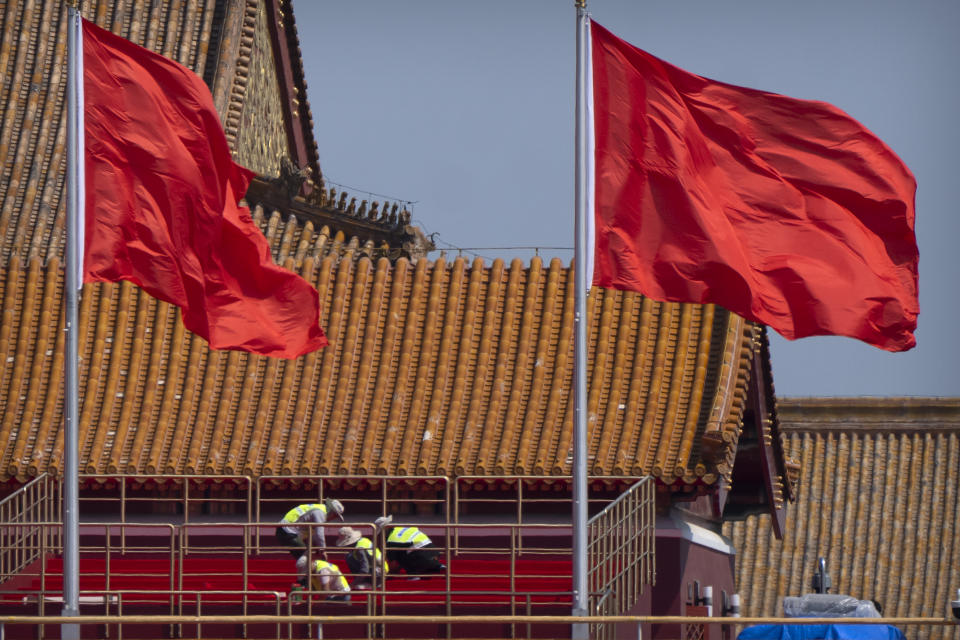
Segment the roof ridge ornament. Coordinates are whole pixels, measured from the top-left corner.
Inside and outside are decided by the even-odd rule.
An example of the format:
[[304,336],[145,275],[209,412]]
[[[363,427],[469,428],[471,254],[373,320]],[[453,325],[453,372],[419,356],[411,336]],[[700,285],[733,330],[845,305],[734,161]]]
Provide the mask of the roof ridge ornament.
[[311,179],[312,168],[308,165],[299,168],[289,156],[284,155],[279,158],[279,175],[270,179],[271,184],[290,201],[300,194],[305,183]]

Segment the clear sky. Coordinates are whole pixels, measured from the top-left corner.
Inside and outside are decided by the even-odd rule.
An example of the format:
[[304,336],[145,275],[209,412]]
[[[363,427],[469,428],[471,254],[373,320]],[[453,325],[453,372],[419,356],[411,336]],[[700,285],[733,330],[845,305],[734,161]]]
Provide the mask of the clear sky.
[[[466,256],[528,258],[533,252],[512,247],[541,247],[541,256],[572,259],[573,217],[575,14],[572,0],[461,1],[457,0],[296,0],[294,6],[322,169],[329,182],[411,203],[414,221],[452,256],[463,248]],[[849,338],[827,337],[788,341],[771,331],[774,382],[778,396],[960,396],[960,220],[953,191],[960,182],[957,159],[960,144],[960,2],[953,0],[810,0],[790,3],[777,0],[593,0],[587,5],[594,19],[625,40],[694,73],[735,84],[831,103],[847,111],[888,143],[918,178],[916,230],[920,252],[920,313],[916,347],[911,352],[891,354]]]

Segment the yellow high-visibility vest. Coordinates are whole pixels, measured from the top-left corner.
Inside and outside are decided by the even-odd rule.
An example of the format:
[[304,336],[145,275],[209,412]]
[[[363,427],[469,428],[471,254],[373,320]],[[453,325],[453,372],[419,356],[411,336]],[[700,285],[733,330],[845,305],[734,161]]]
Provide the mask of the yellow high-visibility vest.
[[311,581],[315,590],[321,590],[322,585],[319,585],[320,573],[324,568],[329,569],[334,576],[336,576],[339,584],[339,591],[347,592],[350,591],[348,581],[342,574],[339,569],[335,564],[322,560],[318,560],[314,562],[313,572],[317,575],[314,575]]
[[285,514],[282,520],[283,522],[293,524],[297,522],[297,520],[311,510],[320,509],[325,518],[327,514],[326,506],[322,504],[303,504],[295,507]]
[[400,543],[406,544],[411,542],[414,546],[421,547],[431,542],[430,538],[416,527],[394,527],[387,538],[387,542]]
[[370,557],[375,559],[375,564],[382,564],[384,574],[388,573],[389,571],[388,563],[383,559],[380,549],[373,549],[373,544],[371,540],[365,537],[361,537],[357,542],[355,546],[359,549],[365,550]]

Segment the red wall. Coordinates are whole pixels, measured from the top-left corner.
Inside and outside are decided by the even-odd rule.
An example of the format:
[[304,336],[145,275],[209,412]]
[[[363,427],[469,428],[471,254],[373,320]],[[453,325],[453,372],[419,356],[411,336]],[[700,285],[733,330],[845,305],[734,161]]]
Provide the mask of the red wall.
[[[708,585],[713,585],[713,616],[720,616],[721,590],[725,590],[728,595],[734,593],[734,572],[735,556],[696,544],[676,535],[663,536],[658,534],[656,541],[656,583],[652,589],[648,588],[628,615],[687,615],[688,586],[697,580],[702,588]],[[642,625],[642,637],[657,640],[676,640],[684,637],[680,625]],[[638,637],[635,625],[622,624],[617,626],[617,637],[634,640]],[[721,625],[711,625],[708,631],[708,640],[721,640]]]

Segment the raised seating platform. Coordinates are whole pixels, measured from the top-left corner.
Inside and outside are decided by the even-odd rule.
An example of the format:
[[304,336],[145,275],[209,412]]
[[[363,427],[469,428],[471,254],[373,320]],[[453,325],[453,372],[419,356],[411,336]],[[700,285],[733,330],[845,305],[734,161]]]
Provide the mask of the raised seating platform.
[[[86,614],[118,613],[133,614],[234,614],[247,613],[339,615],[387,614],[406,615],[480,614],[487,615],[528,614],[541,615],[569,613],[571,605],[571,563],[568,556],[539,554],[512,558],[487,554],[460,554],[451,558],[447,573],[414,580],[403,574],[389,576],[382,592],[353,591],[349,603],[326,601],[326,594],[314,593],[302,603],[289,602],[288,593],[296,575],[292,557],[274,552],[259,556],[192,554],[171,561],[170,554],[136,553],[110,555],[83,554],[80,564],[81,611]],[[62,558],[48,556],[43,567],[30,567],[0,590],[0,615],[58,614],[62,605]],[[248,625],[244,631],[236,625],[205,625],[203,629],[192,628],[181,637],[316,637],[305,625],[284,625],[280,633],[275,625]],[[445,637],[447,632],[442,625],[403,625],[395,625],[396,632],[407,638]],[[325,638],[367,637],[369,631],[362,625],[326,625]],[[123,637],[178,637],[171,625],[138,626],[136,635],[124,628]],[[487,628],[488,637],[511,637],[513,632],[494,619]],[[38,638],[37,631],[9,626],[6,638]],[[104,637],[109,631],[102,624],[96,629],[84,630],[83,637]],[[564,630],[532,630],[530,637],[555,637]],[[44,637],[59,637],[59,630],[51,624],[44,632]],[[348,571],[341,557],[330,557],[346,575]],[[482,637],[480,628],[470,629],[471,637]]]
[[[239,601],[242,591],[275,592],[286,595],[295,579],[295,567],[292,559],[274,556],[246,558],[247,582],[243,581],[243,559],[236,556],[185,556],[179,571],[176,566],[171,570],[169,556],[138,553],[110,558],[109,565],[103,556],[84,556],[80,563],[80,592],[131,592],[124,602],[157,600],[135,592],[179,590],[186,591],[235,591],[237,595],[222,600]],[[508,592],[515,592],[514,600],[525,603],[528,594],[532,602],[570,602],[571,564],[569,558],[541,556],[519,558],[512,561],[508,558],[466,554],[451,559],[448,575],[438,574],[414,580],[402,573],[388,575],[384,591],[387,601],[444,601],[447,590],[470,602],[509,601]],[[52,557],[47,560],[45,577],[28,572],[13,584],[7,583],[0,595],[0,602],[6,603],[22,601],[21,594],[41,591],[58,594],[62,591],[63,569],[61,557]],[[346,576],[350,572],[341,558],[330,558]],[[353,603],[363,603],[366,599],[364,591],[353,591]],[[253,600],[270,601],[265,596]]]
[[[568,615],[572,608],[571,528],[564,487],[540,478],[459,479],[411,489],[410,478],[371,478],[363,492],[349,479],[325,478],[272,492],[270,480],[246,478],[227,495],[222,484],[194,477],[146,478],[104,478],[104,489],[118,495],[85,495],[80,526],[80,609],[83,614],[238,616],[249,614],[340,616],[396,615],[435,618],[451,614],[484,616],[482,623],[453,629],[443,622],[391,623],[388,631],[381,623],[327,624],[326,638],[516,638],[569,637],[569,625],[509,625],[501,621],[505,615]],[[394,575],[374,592],[353,592],[349,603],[327,601],[326,594],[308,594],[304,602],[294,603],[287,595],[296,578],[293,557],[275,540],[276,523],[290,504],[319,499],[332,491],[348,505],[349,521],[319,524],[329,545],[345,523],[384,544],[372,523],[382,512],[394,514],[394,525],[415,524],[440,548],[448,572],[416,581]],[[44,476],[8,496],[0,550],[0,615],[58,615],[62,607],[62,526],[57,520],[57,482]],[[653,483],[637,483],[598,513],[591,535],[592,548],[615,551],[591,559],[591,602],[605,606],[614,601],[604,595],[615,592],[634,599],[639,585],[651,579],[653,539]],[[234,620],[225,625],[118,625],[114,622],[83,631],[84,637],[167,638],[293,638],[317,636],[302,623],[245,624]],[[59,638],[59,625],[31,628],[6,626],[5,637]],[[327,547],[329,558],[345,570],[344,549]],[[595,499],[594,507],[601,507],[610,497]],[[617,525],[627,517],[634,526]]]

